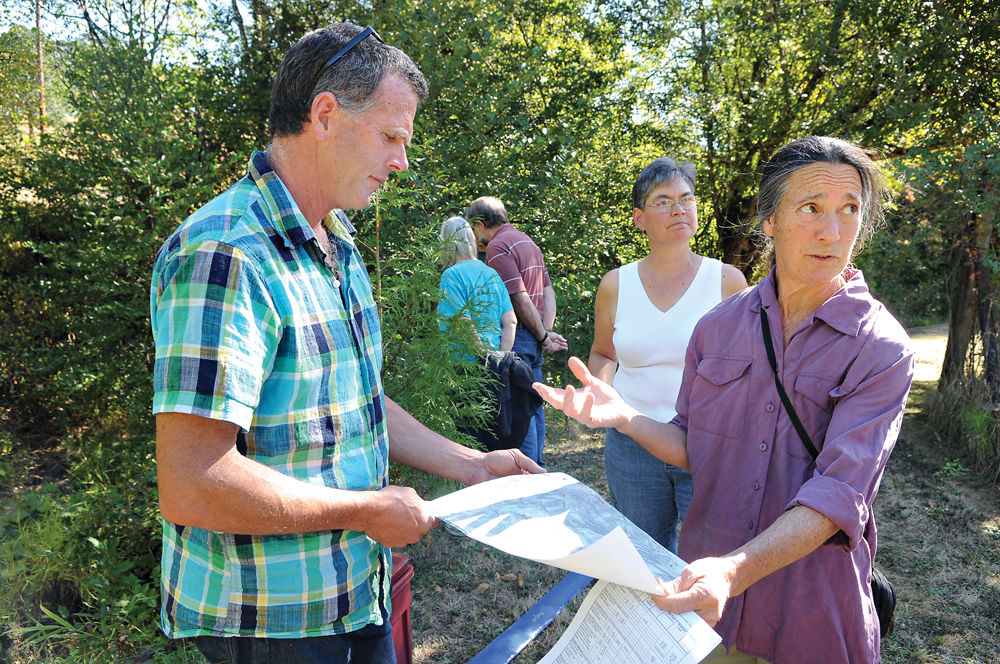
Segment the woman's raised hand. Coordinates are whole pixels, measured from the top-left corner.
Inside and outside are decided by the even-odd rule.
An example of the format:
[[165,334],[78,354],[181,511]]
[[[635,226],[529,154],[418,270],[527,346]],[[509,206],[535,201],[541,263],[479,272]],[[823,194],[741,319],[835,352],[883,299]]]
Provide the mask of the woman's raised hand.
[[583,384],[579,389],[569,385],[564,389],[555,388],[537,382],[533,384],[534,389],[551,405],[588,427],[595,428],[619,428],[628,423],[637,412],[626,404],[614,388],[592,375],[582,360],[576,357],[571,357],[568,362],[572,372]]

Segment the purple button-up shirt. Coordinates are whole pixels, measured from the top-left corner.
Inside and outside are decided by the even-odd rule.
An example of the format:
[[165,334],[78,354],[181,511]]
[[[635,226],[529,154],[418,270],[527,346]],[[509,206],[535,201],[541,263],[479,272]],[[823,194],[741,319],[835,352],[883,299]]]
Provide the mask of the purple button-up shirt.
[[[906,332],[881,303],[872,298],[860,271],[849,269],[843,273],[847,283],[797,328],[785,349],[773,272],[755,287],[729,298],[702,318],[690,339],[674,423],[684,430],[695,491],[680,536],[680,556],[688,561],[730,553],[762,532],[787,510],[803,504],[826,516],[842,531],[803,559],[768,576],[727,602],[717,629],[726,646],[777,664],[878,662],[879,630],[870,591],[871,568],[876,548],[876,529],[871,506],[900,428],[913,371],[913,355]],[[767,310],[781,381],[819,454],[815,464],[781,404],[762,338],[760,308]]]

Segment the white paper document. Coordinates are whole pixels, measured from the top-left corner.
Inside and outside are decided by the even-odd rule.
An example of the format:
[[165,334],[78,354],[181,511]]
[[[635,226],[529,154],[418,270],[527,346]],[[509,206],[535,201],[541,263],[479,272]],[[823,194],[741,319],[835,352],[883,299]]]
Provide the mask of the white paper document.
[[704,622],[691,613],[678,615],[665,612],[657,608],[648,594],[605,581],[599,581],[586,598],[573,620],[557,643],[538,664],[579,664],[583,663],[604,664],[696,664],[709,654],[720,641],[718,635]]
[[596,578],[601,580],[588,595],[569,628],[543,662],[547,664],[625,664],[629,662],[665,662],[693,664],[705,657],[720,641],[719,636],[693,613],[675,615],[656,608],[648,594],[662,594],[655,579],[671,580],[680,574],[686,564],[625,518],[591,489],[563,472],[505,477],[466,488],[430,502],[432,512],[439,518],[470,537],[511,554]]

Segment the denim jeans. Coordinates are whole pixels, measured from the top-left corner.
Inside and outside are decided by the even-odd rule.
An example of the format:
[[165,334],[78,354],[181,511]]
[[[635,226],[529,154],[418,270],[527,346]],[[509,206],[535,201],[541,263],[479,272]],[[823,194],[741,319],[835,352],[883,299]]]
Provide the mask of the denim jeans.
[[[532,334],[527,329],[517,328],[512,350],[523,359],[530,364],[536,380],[540,382],[543,380],[542,371],[543,352],[541,346]],[[545,416],[543,403],[533,415],[532,420],[520,449],[523,453],[541,466],[545,465],[542,459],[545,440]]]
[[303,638],[278,639],[274,638],[201,636],[193,639],[208,664],[382,664],[396,664],[395,653],[390,624],[387,620],[383,625],[369,625],[357,631],[345,634]]
[[616,430],[608,428],[606,432],[605,465],[609,489],[614,507],[663,546],[676,554],[678,540],[679,524],[683,520],[692,497],[692,477],[688,472],[657,459],[632,439]]

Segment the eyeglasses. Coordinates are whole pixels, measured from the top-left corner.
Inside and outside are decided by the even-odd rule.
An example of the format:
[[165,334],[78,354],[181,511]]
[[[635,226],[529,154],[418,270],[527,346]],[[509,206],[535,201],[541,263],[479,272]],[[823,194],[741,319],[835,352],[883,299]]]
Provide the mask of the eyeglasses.
[[316,79],[313,89],[328,69],[347,54],[366,38],[370,35],[374,36],[380,43],[385,43],[376,31],[372,27],[368,26],[352,39],[336,53],[332,57],[327,60]]
[[677,205],[686,210],[691,210],[696,208],[698,199],[694,196],[685,196],[676,201],[671,199],[661,199],[643,207],[651,208],[657,211],[668,213],[672,212]]

